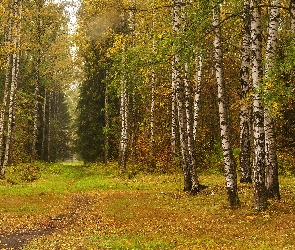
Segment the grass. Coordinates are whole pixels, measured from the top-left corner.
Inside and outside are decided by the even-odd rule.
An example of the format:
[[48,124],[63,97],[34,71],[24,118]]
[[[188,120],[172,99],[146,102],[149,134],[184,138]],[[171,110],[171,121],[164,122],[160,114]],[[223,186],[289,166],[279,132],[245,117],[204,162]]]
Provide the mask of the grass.
[[54,229],[51,234],[36,238],[25,245],[22,249],[201,249],[295,249],[295,177],[280,177],[282,198],[279,202],[271,200],[269,209],[261,214],[252,209],[253,190],[250,185],[243,184],[239,185],[239,193],[242,203],[240,208],[232,209],[228,207],[224,183],[224,177],[220,174],[200,173],[201,183],[210,186],[195,197],[182,192],[182,174],[155,175],[138,173],[135,177],[130,179],[126,176],[121,176],[113,165],[106,166],[98,165],[89,166],[75,165],[48,165],[41,168],[41,177],[32,183],[20,182],[16,184],[10,184],[2,180],[0,184],[0,221],[0,233],[5,234],[20,229],[38,229],[52,226]]

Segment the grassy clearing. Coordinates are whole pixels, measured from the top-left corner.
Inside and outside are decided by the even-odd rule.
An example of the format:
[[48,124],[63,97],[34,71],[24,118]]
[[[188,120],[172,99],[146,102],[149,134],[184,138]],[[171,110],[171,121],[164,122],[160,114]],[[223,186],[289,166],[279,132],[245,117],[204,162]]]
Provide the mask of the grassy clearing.
[[191,196],[182,192],[182,174],[152,175],[138,174],[130,180],[127,176],[120,176],[113,166],[91,166],[51,165],[43,168],[41,178],[32,183],[21,182],[13,185],[2,180],[0,184],[0,213],[4,216],[0,217],[0,233],[5,234],[20,229],[38,229],[51,226],[53,230],[51,234],[33,239],[23,249],[199,249],[295,249],[295,178],[289,177],[281,177],[281,183],[282,201],[272,201],[268,210],[263,213],[255,212],[252,208],[252,187],[244,184],[239,186],[239,192],[242,203],[241,207],[237,209],[230,209],[227,204],[223,175],[203,173],[199,176],[203,184],[211,186],[196,196]]

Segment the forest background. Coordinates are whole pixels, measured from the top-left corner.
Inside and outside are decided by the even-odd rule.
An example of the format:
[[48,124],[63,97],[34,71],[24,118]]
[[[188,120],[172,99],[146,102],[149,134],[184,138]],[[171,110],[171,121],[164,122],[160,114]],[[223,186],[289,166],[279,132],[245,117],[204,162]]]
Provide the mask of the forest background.
[[[31,162],[38,160],[50,162],[63,161],[77,157],[87,163],[102,161],[118,161],[121,171],[133,176],[142,171],[157,173],[169,173],[181,170],[184,176],[184,190],[195,194],[204,188],[198,179],[198,172],[203,171],[225,171],[229,203],[238,206],[236,170],[244,182],[254,182],[255,209],[264,210],[267,206],[267,197],[280,198],[277,173],[293,175],[295,170],[294,159],[295,122],[294,99],[294,57],[295,53],[294,34],[294,1],[209,1],[142,1],[82,1],[78,13],[76,33],[70,32],[68,24],[67,3],[38,0],[34,1],[2,1],[0,9],[1,28],[0,72],[2,101],[0,117],[0,140],[1,172],[4,177],[7,168],[30,173],[37,170]],[[269,145],[275,146],[275,164],[267,164],[273,153],[268,153]],[[270,141],[264,142],[270,130]],[[264,122],[269,121],[271,129]]]

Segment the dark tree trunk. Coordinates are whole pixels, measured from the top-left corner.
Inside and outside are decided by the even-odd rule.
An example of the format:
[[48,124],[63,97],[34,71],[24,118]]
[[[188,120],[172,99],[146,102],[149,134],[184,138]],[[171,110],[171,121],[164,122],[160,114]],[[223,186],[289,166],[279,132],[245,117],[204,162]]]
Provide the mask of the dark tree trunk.
[[243,8],[244,16],[244,31],[242,45],[241,72],[241,97],[240,120],[240,162],[241,176],[240,183],[252,183],[251,172],[251,164],[250,160],[251,154],[251,145],[250,141],[251,135],[251,107],[249,103],[250,93],[250,77],[251,47],[251,25],[250,4],[250,0],[244,0],[244,10]]

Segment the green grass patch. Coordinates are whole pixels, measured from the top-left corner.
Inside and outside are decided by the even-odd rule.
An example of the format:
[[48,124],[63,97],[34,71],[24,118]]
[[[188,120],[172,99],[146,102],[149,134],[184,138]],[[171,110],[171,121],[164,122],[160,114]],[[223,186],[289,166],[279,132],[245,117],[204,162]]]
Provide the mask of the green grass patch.
[[82,165],[60,164],[42,165],[38,167],[40,171],[40,177],[34,181],[27,181],[23,180],[13,183],[1,179],[0,188],[0,213],[4,216],[0,218],[0,233],[8,233],[16,230],[49,228],[53,229],[51,233],[31,240],[23,249],[198,249],[291,249],[295,248],[295,178],[286,176],[280,177],[282,198],[279,202],[271,199],[269,209],[261,214],[252,209],[253,196],[252,185],[240,184],[239,191],[241,206],[236,209],[232,209],[228,206],[223,174],[214,173],[200,173],[200,182],[209,187],[194,197],[182,191],[183,176],[179,173],[162,175],[138,173],[134,175],[121,175],[116,164],[86,166]]

